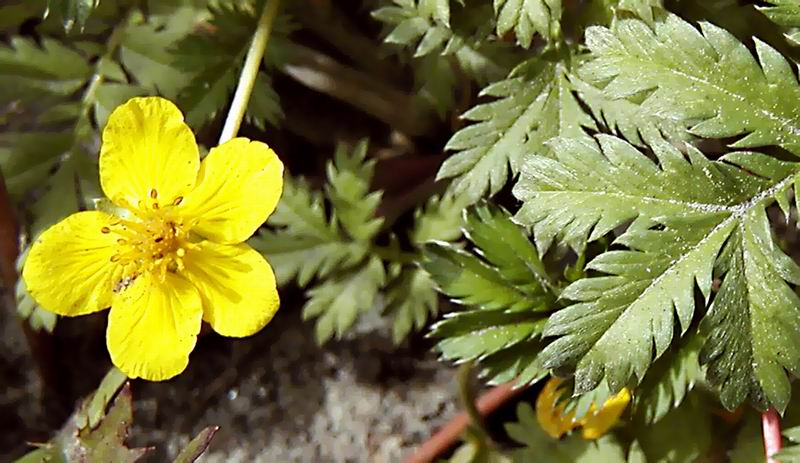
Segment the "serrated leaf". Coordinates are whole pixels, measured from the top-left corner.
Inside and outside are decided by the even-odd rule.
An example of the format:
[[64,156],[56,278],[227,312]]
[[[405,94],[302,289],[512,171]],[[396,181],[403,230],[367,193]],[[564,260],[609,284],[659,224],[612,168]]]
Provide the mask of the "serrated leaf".
[[613,29],[597,26],[586,30],[586,43],[591,52],[590,59],[581,66],[579,74],[583,80],[602,87],[606,97],[621,99],[646,94],[640,104],[643,112],[679,122],[695,136],[715,138],[741,137],[729,146],[738,148],[777,145],[800,155],[800,112],[793,102],[800,97],[800,87],[788,62],[774,49],[757,39],[755,45],[758,62],[747,48],[728,32],[709,23],[700,23],[700,31],[675,15],[668,15],[664,20],[656,21],[653,29],[639,19],[624,19],[617,21]]
[[77,424],[75,414],[67,422],[52,441],[17,462],[27,462],[44,461],[53,462],[102,461],[126,463],[132,463],[141,459],[149,449],[145,448],[138,448],[130,449],[125,444],[132,421],[132,410],[130,386],[126,383],[95,427]]
[[339,340],[353,324],[359,314],[367,311],[373,307],[379,290],[384,286],[386,277],[385,270],[379,258],[371,257],[364,264],[347,272],[343,272],[327,280],[308,291],[309,299],[303,308],[303,319],[317,318],[316,323],[315,335],[318,343],[323,344],[335,335]]
[[560,22],[562,11],[562,0],[494,0],[494,7],[497,19],[497,32],[501,37],[513,29],[518,44],[525,48],[530,47],[534,34],[539,34],[547,40],[556,37],[560,34]]
[[647,463],[693,463],[708,453],[713,443],[712,439],[713,433],[711,414],[706,403],[696,396],[690,396],[681,406],[672,410],[659,421],[651,425],[637,429],[637,439],[647,458]]
[[418,268],[403,269],[401,273],[387,288],[385,312],[394,315],[393,330],[393,340],[397,344],[403,341],[411,331],[419,331],[424,327],[429,317],[434,317],[438,311],[438,298],[434,282],[426,272]]
[[545,145],[546,141],[555,136],[576,136],[582,131],[581,125],[593,126],[592,121],[582,110],[571,92],[562,63],[536,58],[518,67],[508,79],[489,85],[481,93],[499,99],[476,106],[461,116],[473,123],[460,130],[447,142],[446,150],[457,151],[444,162],[437,175],[437,179],[454,178],[451,189],[454,195],[462,197],[465,202],[475,203],[484,195],[495,195],[505,184],[509,177],[518,173],[525,156],[532,153],[543,154],[549,152]]
[[173,48],[193,30],[198,13],[195,9],[186,7],[169,14],[134,18],[125,29],[119,53],[121,63],[127,72],[131,74],[138,85],[171,99],[175,99],[180,91],[191,80],[192,74],[176,66]]
[[[542,312],[550,309],[554,299],[543,287],[543,267],[534,248],[520,227],[513,223],[506,212],[496,206],[482,205],[467,214],[466,225],[467,236],[479,247],[473,254],[446,243],[431,243],[425,246],[423,267],[434,279],[442,292],[462,304],[473,306],[466,310],[449,314],[432,328],[431,335],[440,339],[436,347],[445,359],[459,361],[479,360],[490,382],[512,379],[519,374],[519,381],[530,382],[539,379],[544,371],[535,356],[541,348],[539,339],[546,319]],[[525,345],[526,349],[514,348]]]
[[432,196],[423,207],[415,211],[415,222],[410,234],[410,241],[418,246],[430,241],[454,241],[462,235],[462,227],[464,223],[463,207],[451,196]]
[[303,288],[315,277],[326,277],[336,269],[350,267],[362,261],[369,249],[365,244],[350,241],[339,229],[335,220],[329,220],[326,216],[322,198],[310,190],[307,184],[301,180],[294,180],[288,176],[284,179],[284,188],[282,197],[275,212],[269,218],[268,225],[280,228],[276,230],[265,230],[250,240],[250,244],[259,251],[265,254],[275,271],[278,283],[282,285],[293,279]]
[[722,388],[723,404],[732,409],[749,395],[760,408],[771,404],[782,410],[788,399],[788,381],[783,370],[798,371],[800,360],[792,347],[797,341],[800,311],[799,301],[786,282],[800,281],[800,268],[779,250],[770,235],[764,208],[789,189],[797,177],[798,167],[755,153],[738,152],[712,162],[691,146],[685,155],[664,141],[651,145],[657,163],[621,139],[599,134],[596,143],[590,139],[554,141],[555,159],[532,155],[514,192],[524,203],[515,218],[533,229],[537,245],[543,254],[555,239],[581,251],[590,242],[631,221],[626,231],[613,242],[621,248],[609,250],[594,258],[586,267],[602,275],[580,279],[563,290],[561,298],[576,302],[550,316],[543,335],[557,337],[541,354],[546,368],[574,368],[577,393],[591,390],[605,378],[615,393],[633,379],[641,380],[653,360],[660,357],[677,337],[686,333],[694,316],[694,290],[696,285],[707,301],[711,296],[712,268],[722,265],[721,272],[727,275],[705,321],[709,337],[703,357],[709,364],[709,378]]
[[601,90],[581,80],[576,76],[570,74],[569,79],[580,98],[587,106],[596,120],[609,132],[617,134],[624,138],[631,143],[640,146],[645,145],[647,140],[663,137],[673,140],[687,140],[690,136],[682,125],[661,115],[646,112],[640,105],[625,99],[614,99],[609,97]]
[[641,384],[637,387],[634,405],[635,412],[645,424],[651,424],[658,421],[673,409],[680,406],[687,394],[697,382],[704,380],[704,373],[699,363],[699,352],[702,346],[702,338],[695,333],[684,339],[653,364]]
[[382,195],[380,191],[370,192],[369,189],[374,170],[375,161],[366,159],[368,145],[366,139],[357,144],[350,153],[344,145],[338,146],[334,156],[334,161],[328,164],[326,169],[328,181],[326,188],[326,193],[332,204],[340,223],[347,233],[355,239],[364,241],[369,240],[378,232],[383,223],[383,219],[375,216],[377,208],[380,203]]
[[[179,41],[173,49],[174,65],[192,77],[178,95],[178,105],[183,109],[188,123],[194,127],[199,127],[215,117],[219,111],[225,108],[237,81],[244,56],[256,27],[257,19],[252,8],[235,2],[230,4],[224,3],[210,7],[209,27],[198,30]],[[248,119],[261,128],[266,120],[274,124],[282,117],[277,96],[271,88],[269,77],[261,72],[257,79],[254,90],[255,95],[249,107]],[[273,36],[270,41],[270,55],[281,54],[281,42],[291,26],[283,18],[278,18],[273,28]]]
[[60,42],[50,38],[43,38],[40,46],[30,39],[19,37],[13,37],[9,46],[0,45],[0,103],[5,104],[17,101],[25,104],[42,103],[44,98],[65,97],[78,90],[92,74],[92,70],[85,57]]
[[562,439],[553,439],[541,429],[531,405],[525,402],[520,402],[517,407],[518,422],[505,423],[505,428],[510,437],[525,447],[512,451],[513,462],[524,463],[539,461],[553,463],[623,463],[627,461],[622,447],[613,436],[605,436],[597,440],[585,440],[574,434]]
[[65,31],[70,32],[76,23],[82,31],[87,20],[92,12],[98,5],[101,0],[48,0],[45,16],[55,10],[61,17],[63,25]]
[[[772,21],[781,26],[792,28],[796,28],[800,27],[800,0],[766,0],[767,6],[756,7]],[[800,37],[796,30],[785,34],[787,39],[795,45],[800,45]]]

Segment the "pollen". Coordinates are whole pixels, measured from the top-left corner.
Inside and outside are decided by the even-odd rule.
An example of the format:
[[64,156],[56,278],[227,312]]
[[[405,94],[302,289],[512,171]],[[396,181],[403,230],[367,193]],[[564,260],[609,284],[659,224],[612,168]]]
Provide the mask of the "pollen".
[[[174,272],[183,268],[182,258],[185,253],[184,247],[189,246],[188,239],[188,227],[184,226],[183,221],[174,215],[166,208],[162,210],[155,208],[148,211],[141,212],[129,220],[122,220],[114,227],[114,231],[122,237],[117,240],[118,250],[111,258],[112,262],[117,262],[125,267],[125,278],[145,272],[153,272],[163,278],[166,272]],[[156,190],[151,190],[151,197],[157,196]]]

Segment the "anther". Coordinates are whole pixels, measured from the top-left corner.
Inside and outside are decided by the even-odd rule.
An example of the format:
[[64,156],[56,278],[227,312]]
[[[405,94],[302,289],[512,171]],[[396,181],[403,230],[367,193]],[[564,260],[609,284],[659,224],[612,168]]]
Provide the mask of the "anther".
[[115,255],[113,255],[110,259],[110,261],[115,263],[119,261],[120,260],[120,256],[117,254]]
[[174,207],[175,206],[180,205],[184,198],[183,196],[177,196],[173,202]]
[[158,236],[160,237],[155,238],[154,242],[158,243],[162,242],[164,239],[164,237],[162,236]]
[[183,248],[178,248],[176,251],[177,256],[179,257],[183,257],[185,254],[185,249]]
[[101,232],[104,234],[106,234],[110,233],[110,228],[106,226],[104,226],[101,228]]
[[117,241],[118,244],[126,244],[127,242],[127,240],[122,238],[118,238]]
[[156,189],[151,189],[150,192],[150,197],[153,199],[157,199],[158,195],[158,194]]

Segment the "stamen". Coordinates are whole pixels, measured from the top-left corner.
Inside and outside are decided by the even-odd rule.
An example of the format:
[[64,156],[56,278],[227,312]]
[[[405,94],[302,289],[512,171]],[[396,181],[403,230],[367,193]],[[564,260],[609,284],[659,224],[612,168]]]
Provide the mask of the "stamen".
[[173,205],[176,206],[181,204],[184,198],[183,196],[177,196],[173,202]]
[[101,229],[101,233],[106,234],[110,233],[110,228],[106,226],[103,226]]
[[151,189],[150,192],[150,197],[153,199],[157,199],[158,195],[158,193],[156,189]]

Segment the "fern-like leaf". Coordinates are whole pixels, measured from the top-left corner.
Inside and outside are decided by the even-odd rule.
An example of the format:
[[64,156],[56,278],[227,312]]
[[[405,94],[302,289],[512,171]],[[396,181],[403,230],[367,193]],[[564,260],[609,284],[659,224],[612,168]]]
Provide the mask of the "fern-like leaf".
[[[758,9],[765,14],[772,21],[781,26],[792,28],[796,28],[800,27],[800,0],[766,0],[767,5]],[[785,34],[787,39],[795,45],[800,45],[800,32],[795,30]]]
[[540,378],[545,373],[535,355],[541,348],[540,336],[546,319],[544,312],[550,309],[553,299],[544,286],[547,276],[535,250],[521,228],[512,222],[505,211],[493,206],[484,205],[476,208],[467,215],[466,233],[481,251],[467,252],[447,243],[432,243],[425,246],[423,267],[430,273],[442,292],[461,304],[471,306],[468,310],[451,314],[432,328],[432,335],[440,339],[437,346],[444,358],[457,361],[480,360],[491,382],[509,381],[520,374],[520,382],[526,383]]
[[727,31],[708,23],[700,23],[700,31],[677,16],[669,15],[662,21],[656,21],[652,29],[643,21],[636,19],[618,20],[613,29],[596,26],[586,30],[586,43],[591,52],[590,59],[580,68],[579,75],[586,81],[602,87],[606,96],[617,99],[646,95],[640,104],[646,114],[678,121],[694,135],[702,137],[742,137],[730,145],[738,148],[777,145],[800,155],[800,110],[794,102],[800,98],[800,88],[789,64],[775,49],[755,39],[758,62],[746,47]]
[[606,275],[580,279],[562,291],[561,297],[576,302],[550,316],[543,334],[558,337],[541,352],[546,367],[575,367],[577,393],[592,390],[605,378],[614,393],[634,378],[641,380],[653,359],[661,356],[677,336],[686,333],[694,316],[694,290],[696,285],[707,301],[710,297],[713,268],[726,276],[706,320],[709,339],[705,347],[711,381],[720,386],[725,407],[735,407],[749,395],[760,408],[771,404],[783,410],[789,397],[788,380],[784,371],[800,372],[800,360],[791,346],[800,341],[800,300],[786,283],[800,281],[800,268],[776,247],[771,237],[764,207],[775,200],[786,205],[785,195],[797,179],[798,167],[757,153],[736,152],[712,162],[691,146],[685,155],[664,141],[652,145],[657,164],[627,142],[602,134],[597,139],[557,140],[553,146],[556,159],[532,155],[514,192],[524,203],[516,219],[532,227],[540,252],[545,253],[555,239],[581,251],[588,241],[600,238],[625,223],[633,222],[613,243],[625,249],[613,249],[598,255],[586,268]]
[[524,447],[513,451],[512,455],[514,463],[524,463],[536,461],[541,461],[551,463],[590,463],[594,462],[613,463],[627,463],[625,453],[620,443],[612,436],[605,436],[597,440],[585,440],[577,435],[572,435],[560,440],[553,439],[543,431],[536,418],[535,412],[531,405],[525,402],[520,402],[517,407],[517,413],[518,421],[504,424],[509,437]]
[[522,47],[527,48],[531,45],[534,35],[538,33],[547,40],[560,35],[560,22],[562,11],[562,0],[494,0],[494,6],[497,18],[497,33],[501,36],[512,30],[514,31],[517,41]]
[[484,194],[495,195],[506,183],[510,174],[516,175],[525,156],[531,153],[544,154],[548,152],[544,142],[555,136],[575,136],[582,133],[581,125],[592,126],[593,122],[582,110],[572,92],[562,63],[536,58],[525,63],[512,72],[508,79],[490,85],[482,90],[481,95],[498,98],[494,101],[478,105],[464,114],[462,118],[475,122],[460,130],[448,141],[446,149],[457,152],[445,161],[437,175],[437,179],[454,178],[451,188],[452,192],[469,203],[477,202]]

